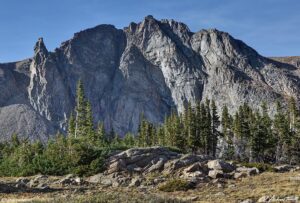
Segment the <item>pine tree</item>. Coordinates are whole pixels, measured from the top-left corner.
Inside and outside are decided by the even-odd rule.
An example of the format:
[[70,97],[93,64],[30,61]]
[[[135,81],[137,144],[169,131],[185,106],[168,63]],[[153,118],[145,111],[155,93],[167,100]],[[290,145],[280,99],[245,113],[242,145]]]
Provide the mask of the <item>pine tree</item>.
[[288,152],[290,159],[290,163],[293,164],[298,164],[300,161],[300,142],[299,144],[300,136],[300,114],[296,104],[296,100],[292,97],[289,102],[288,111],[289,116],[290,136],[287,141],[289,147],[288,148]]
[[263,122],[263,118],[257,111],[253,119],[252,120],[252,130],[250,142],[250,149],[251,151],[250,156],[249,158],[250,162],[263,162],[264,158],[264,152],[267,146],[267,136],[266,138],[268,131],[267,126],[264,126]]
[[97,127],[96,138],[96,142],[100,144],[98,145],[104,145],[108,143],[108,140],[106,138],[106,134],[103,122],[99,122]]
[[192,107],[191,103],[188,104],[187,117],[186,126],[188,134],[187,133],[188,139],[188,147],[193,151],[191,152],[196,152],[198,150],[198,146],[197,143],[199,140],[197,139],[196,128],[196,122],[194,110]]
[[84,135],[86,139],[93,143],[94,142],[95,142],[97,138],[96,139],[96,134],[94,128],[93,115],[91,105],[89,101],[86,101],[85,108],[86,115],[85,116],[84,132],[85,135]]
[[144,147],[151,146],[151,142],[152,128],[151,124],[145,119],[143,114],[142,113],[139,129],[138,141],[139,145],[140,146]]
[[74,136],[75,136],[75,129],[76,125],[75,121],[76,122],[74,117],[73,114],[74,113],[71,113],[69,118],[68,129],[68,135],[69,137]]
[[179,116],[176,116],[175,119],[174,125],[174,129],[175,145],[176,147],[182,150],[185,148],[185,139],[182,132],[182,124],[181,124]]
[[76,103],[76,119],[75,134],[75,138],[79,137],[84,136],[84,133],[86,121],[86,101],[84,93],[84,89],[83,84],[81,80],[79,80],[77,85],[76,96],[77,94]]
[[135,144],[135,139],[133,134],[129,133],[127,133],[124,138],[123,141],[125,145],[125,146],[129,147],[133,147]]
[[211,112],[212,110],[211,117],[211,121],[212,127],[211,125],[212,132],[211,137],[212,135],[212,140],[211,138],[212,144],[212,154],[215,158],[216,154],[216,152],[218,137],[219,133],[217,129],[219,127],[220,123],[219,117],[217,112],[217,108],[214,100],[212,100],[211,105]]
[[274,162],[275,158],[276,139],[275,138],[273,134],[272,126],[273,124],[272,120],[268,114],[268,108],[266,103],[264,101],[261,106],[262,114],[261,123],[265,130],[265,134],[264,136],[266,145],[265,148],[263,157],[264,161],[269,162]]
[[223,156],[228,159],[233,159],[234,153],[235,153],[234,149],[233,140],[233,119],[229,113],[227,106],[225,104],[222,109],[222,117],[221,122],[222,130],[222,134],[224,137],[228,146],[226,150],[226,154]]
[[279,102],[278,101],[276,105],[277,107],[277,112],[274,118],[274,130],[276,134],[278,141],[277,140],[276,155],[276,162],[280,162],[282,160],[286,160],[288,155],[288,145],[287,141],[289,137],[289,123],[287,117],[283,112],[283,109]]
[[156,135],[157,133],[158,144],[162,146],[166,146],[166,142],[165,138],[164,127],[161,126],[157,128],[157,132]]
[[294,132],[295,131],[295,127],[296,119],[298,115],[298,111],[296,106],[296,102],[294,98],[295,97],[291,97],[291,99],[289,101],[288,110],[290,127],[290,131]]

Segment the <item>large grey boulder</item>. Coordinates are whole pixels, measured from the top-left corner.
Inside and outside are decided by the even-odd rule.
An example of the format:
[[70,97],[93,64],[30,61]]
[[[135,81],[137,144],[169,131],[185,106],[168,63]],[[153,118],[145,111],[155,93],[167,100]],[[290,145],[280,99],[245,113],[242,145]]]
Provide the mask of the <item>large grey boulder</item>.
[[164,169],[164,164],[168,161],[179,157],[180,155],[167,149],[163,147],[150,147],[148,148],[133,148],[119,153],[108,158],[107,163],[106,162],[107,167],[106,174],[110,174],[124,171],[132,173],[148,173],[152,172],[161,171]]
[[209,169],[216,170],[220,170],[226,173],[229,173],[235,170],[235,166],[231,164],[221,160],[210,160],[212,161],[208,161],[207,165]]

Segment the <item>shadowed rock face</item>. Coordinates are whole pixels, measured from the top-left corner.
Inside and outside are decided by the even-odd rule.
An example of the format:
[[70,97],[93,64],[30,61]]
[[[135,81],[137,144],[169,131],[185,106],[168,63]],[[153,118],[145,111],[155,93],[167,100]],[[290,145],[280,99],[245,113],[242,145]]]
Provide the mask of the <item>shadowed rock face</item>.
[[[256,107],[263,101],[270,103],[270,113],[273,112],[275,100],[284,101],[292,95],[299,100],[300,92],[300,71],[296,66],[275,61],[262,57],[254,50],[241,41],[235,39],[226,33],[213,29],[192,33],[185,24],[169,20],[159,21],[148,15],[140,24],[132,23],[122,30],[118,29],[111,25],[102,25],[76,33],[72,39],[65,42],[53,52],[48,51],[42,39],[39,39],[34,48],[34,56],[30,59],[19,62],[0,65],[0,131],[1,139],[6,139],[13,131],[33,139],[47,139],[47,132],[51,137],[57,130],[66,131],[67,119],[74,108],[76,83],[79,79],[83,80],[87,97],[91,102],[94,112],[95,122],[103,121],[108,130],[112,128],[122,135],[128,131],[136,132],[141,112],[150,122],[161,123],[166,115],[172,110],[182,111],[188,101],[194,102],[207,98],[215,100],[220,107],[226,104],[231,111],[235,111],[241,103],[248,102],[251,106]],[[21,112],[28,114],[27,119],[16,119],[16,115]],[[26,125],[27,131],[17,130]]]

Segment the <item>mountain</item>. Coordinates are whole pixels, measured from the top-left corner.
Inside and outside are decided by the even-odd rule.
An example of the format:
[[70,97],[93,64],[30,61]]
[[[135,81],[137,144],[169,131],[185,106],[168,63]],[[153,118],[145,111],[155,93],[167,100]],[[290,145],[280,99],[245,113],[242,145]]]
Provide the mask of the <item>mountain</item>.
[[261,56],[253,49],[241,41],[234,38],[227,33],[214,29],[202,30],[193,34],[185,24],[171,20],[157,20],[152,16],[148,16],[139,24],[131,23],[123,29],[118,29],[111,25],[101,25],[76,33],[73,38],[63,43],[53,52],[48,51],[41,37],[34,47],[34,54],[32,58],[17,62],[4,64],[0,64],[0,140],[7,140],[13,132],[26,137],[32,140],[37,139],[46,140],[59,130],[65,132],[68,118],[75,105],[75,94],[76,84],[79,79],[83,81],[87,97],[92,105],[96,122],[104,121],[106,129],[114,128],[116,132],[122,135],[128,131],[137,131],[139,120],[141,113],[150,121],[156,123],[162,122],[165,116],[175,109],[181,113],[188,101],[194,103],[199,100],[214,99],[220,108],[226,104],[233,113],[243,102],[247,102],[253,107],[257,107],[265,100],[270,106],[270,113],[274,112],[274,102],[278,100],[284,103],[290,96],[300,99],[300,71],[299,66],[278,61]]

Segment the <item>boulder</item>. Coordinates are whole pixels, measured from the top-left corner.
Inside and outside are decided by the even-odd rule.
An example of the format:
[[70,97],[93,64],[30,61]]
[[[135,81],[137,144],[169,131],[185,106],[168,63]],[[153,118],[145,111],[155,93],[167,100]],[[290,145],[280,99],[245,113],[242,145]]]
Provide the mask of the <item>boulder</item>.
[[247,173],[241,172],[236,172],[235,174],[234,172],[234,177],[233,175],[234,179],[238,179],[247,177],[248,176]]
[[208,176],[214,179],[219,178],[223,178],[224,176],[224,174],[222,170],[210,170],[208,174]]
[[259,198],[257,202],[260,203],[264,203],[269,202],[272,198],[272,196],[263,196]]
[[30,179],[21,177],[17,179],[16,182],[17,183],[19,183],[26,184],[30,182]]
[[221,170],[226,173],[229,173],[235,170],[235,166],[229,163],[219,160],[210,160],[212,161],[208,161],[207,165],[209,169],[217,170]]
[[37,188],[43,191],[48,191],[50,189],[49,185],[46,184],[46,183],[42,183],[40,184],[35,188]]
[[183,168],[182,175],[182,176],[187,178],[192,177],[203,177],[207,176],[208,172],[208,169],[206,165],[202,163],[197,162],[193,164],[184,169]]
[[142,179],[143,178],[137,177],[132,179],[130,185],[129,183],[129,187],[139,187],[141,185]]
[[110,174],[126,170],[126,165],[124,160],[123,159],[119,159],[109,165],[109,167],[107,171],[108,174]]
[[84,181],[91,183],[100,183],[103,176],[104,176],[101,172],[100,174],[98,174],[91,176],[85,179],[87,180]]
[[119,153],[112,156],[108,159],[106,165],[107,165],[107,169],[105,173],[108,174],[116,173],[124,171],[132,173],[149,173],[163,170],[165,162],[180,157],[178,153],[170,151],[166,148],[162,147],[149,147],[147,148],[132,148]]
[[100,183],[105,186],[112,186],[114,181],[112,178],[107,178],[105,177],[101,179]]
[[79,185],[83,183],[82,179],[77,176],[76,176],[72,174],[69,174],[67,175],[57,182],[60,184],[63,185]]
[[158,171],[161,171],[163,168],[166,161],[166,158],[161,157],[156,163],[151,163],[150,167],[144,172],[149,173],[150,173]]
[[23,189],[27,188],[27,185],[25,183],[19,182],[21,183],[18,183],[14,186],[19,189]]
[[37,175],[32,179],[31,179],[29,183],[28,182],[30,188],[36,187],[40,184],[42,183],[46,183],[48,179],[48,176],[44,175]]
[[177,170],[187,166],[191,165],[196,162],[201,162],[203,163],[210,159],[211,157],[204,155],[199,155],[189,154],[185,154],[187,155],[182,155],[180,158],[170,161],[169,162],[165,164],[164,170],[165,171],[163,172],[167,174],[172,173]]
[[274,171],[279,173],[288,172],[295,168],[296,167],[294,167],[290,165],[279,165],[281,166],[277,166],[273,167]]
[[258,169],[255,167],[250,168],[244,167],[238,167],[236,170],[236,172],[240,173],[244,173],[248,175],[246,176],[250,176],[259,174],[259,169]]

